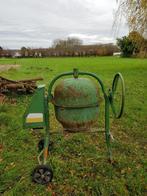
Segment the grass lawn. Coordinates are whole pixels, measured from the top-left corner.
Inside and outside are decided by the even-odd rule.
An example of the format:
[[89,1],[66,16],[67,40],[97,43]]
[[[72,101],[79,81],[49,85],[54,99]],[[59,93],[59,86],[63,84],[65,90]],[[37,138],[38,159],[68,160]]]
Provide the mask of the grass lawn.
[[[105,196],[133,196],[138,195],[142,196],[147,195],[147,122],[146,114],[147,106],[147,93],[145,88],[147,83],[147,59],[135,59],[111,57],[84,57],[82,58],[43,58],[21,59],[0,59],[0,64],[17,64],[21,66],[16,69],[13,68],[7,71],[3,71],[0,75],[12,79],[27,79],[35,77],[43,77],[44,81],[39,82],[40,84],[45,83],[47,86],[53,77],[62,72],[69,71],[76,67],[83,71],[89,71],[97,74],[105,84],[106,89],[112,88],[111,87],[113,77],[116,72],[121,72],[124,78],[126,87],[126,94],[125,111],[123,117],[119,120],[113,119],[111,111],[111,131],[115,139],[112,146],[112,150],[115,164],[111,165],[107,160],[105,138],[104,134],[100,133],[84,134],[85,133],[65,134],[52,134],[51,139],[54,144],[48,162],[54,172],[54,177],[52,183],[47,186],[38,185],[31,182],[31,178],[30,173],[37,164],[37,157],[38,153],[37,144],[40,139],[44,136],[43,131],[30,131],[22,129],[22,116],[30,100],[32,95],[12,96],[16,99],[15,103],[10,100],[0,106],[0,190],[0,195],[9,196],[47,196],[52,195],[85,196],[96,196],[100,195]],[[62,129],[61,125],[55,120],[53,107],[51,110],[51,132],[57,131]],[[96,126],[100,129],[104,127],[104,101],[101,101],[99,119]]]

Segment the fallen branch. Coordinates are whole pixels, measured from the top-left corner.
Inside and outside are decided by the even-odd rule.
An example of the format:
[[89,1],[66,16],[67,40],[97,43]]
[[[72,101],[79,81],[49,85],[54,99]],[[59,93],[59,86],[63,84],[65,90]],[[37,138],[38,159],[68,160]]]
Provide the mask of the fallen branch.
[[37,87],[37,86],[36,82],[40,80],[43,80],[43,78],[37,78],[24,80],[20,80],[14,81],[16,80],[10,80],[6,78],[0,76],[0,92],[1,94],[16,93],[33,93],[34,91]]

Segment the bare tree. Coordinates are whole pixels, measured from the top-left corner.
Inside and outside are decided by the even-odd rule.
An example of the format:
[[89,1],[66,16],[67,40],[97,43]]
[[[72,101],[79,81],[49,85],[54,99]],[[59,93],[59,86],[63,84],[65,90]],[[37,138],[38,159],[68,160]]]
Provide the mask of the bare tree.
[[80,46],[81,44],[82,46],[82,40],[81,40],[78,38],[68,38],[66,39],[58,39],[54,40],[53,44],[53,48],[60,49],[69,49]]
[[136,31],[140,33],[142,35],[147,36],[147,0],[116,0],[118,3],[118,8],[115,15],[115,20],[114,25],[119,25],[119,24],[121,20],[122,15],[125,16],[126,19],[128,23],[130,31]]

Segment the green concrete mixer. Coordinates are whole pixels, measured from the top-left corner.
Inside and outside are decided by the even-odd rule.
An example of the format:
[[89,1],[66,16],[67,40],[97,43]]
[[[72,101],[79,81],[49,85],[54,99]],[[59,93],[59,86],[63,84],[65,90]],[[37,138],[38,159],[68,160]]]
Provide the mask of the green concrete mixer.
[[[37,128],[45,129],[45,138],[38,143],[41,149],[38,159],[39,164],[34,170],[32,174],[32,178],[34,182],[41,184],[47,184],[52,181],[53,176],[53,172],[51,168],[47,166],[47,158],[50,150],[49,146],[50,142],[50,110],[49,104],[53,104],[55,109],[55,115],[57,119],[62,125],[64,130],[72,132],[78,132],[82,131],[83,134],[92,127],[93,123],[94,123],[98,120],[99,106],[99,90],[98,86],[100,86],[104,97],[105,103],[105,130],[104,128],[105,137],[108,153],[108,158],[110,162],[112,162],[111,141],[111,137],[109,125],[109,111],[111,106],[113,114],[115,118],[119,118],[122,116],[124,109],[125,93],[125,89],[123,77],[120,73],[115,74],[112,84],[111,88],[107,93],[103,83],[99,77],[96,74],[88,72],[82,72],[77,69],[75,69],[71,72],[62,73],[58,75],[51,81],[49,85],[48,92],[45,91],[45,85],[38,86],[32,98],[31,102],[26,111],[23,117],[23,122],[24,128],[38,129]],[[119,92],[119,105],[116,109],[116,99],[118,90]],[[118,88],[118,81],[120,84],[120,88]],[[95,82],[91,80],[95,78]]]

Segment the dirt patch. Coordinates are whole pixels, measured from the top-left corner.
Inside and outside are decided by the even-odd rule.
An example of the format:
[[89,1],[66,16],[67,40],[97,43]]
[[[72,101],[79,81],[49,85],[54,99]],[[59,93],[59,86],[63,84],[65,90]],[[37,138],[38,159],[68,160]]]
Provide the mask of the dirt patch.
[[14,64],[6,64],[4,65],[0,65],[0,72],[7,71],[10,69],[17,69],[21,66],[20,65]]

